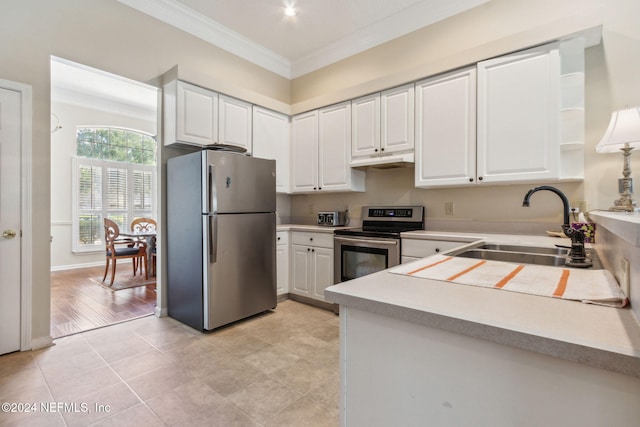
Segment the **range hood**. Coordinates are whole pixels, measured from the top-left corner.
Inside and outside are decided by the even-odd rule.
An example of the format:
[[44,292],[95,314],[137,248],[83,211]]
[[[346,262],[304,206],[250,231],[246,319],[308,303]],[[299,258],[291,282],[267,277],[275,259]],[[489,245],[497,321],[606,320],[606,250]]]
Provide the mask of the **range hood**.
[[379,155],[375,156],[352,159],[350,165],[353,168],[365,168],[386,169],[410,167],[414,165],[414,152],[409,153],[398,153]]

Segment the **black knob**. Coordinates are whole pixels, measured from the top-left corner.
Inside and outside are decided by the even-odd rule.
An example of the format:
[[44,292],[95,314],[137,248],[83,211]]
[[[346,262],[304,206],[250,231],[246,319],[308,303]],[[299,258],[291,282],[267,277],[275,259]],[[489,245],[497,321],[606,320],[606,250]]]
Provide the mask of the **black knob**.
[[313,241],[313,238],[311,236],[310,241]]
[[313,249],[311,249],[311,252],[315,252],[315,250]]
[[473,182],[475,180],[473,178],[469,178],[469,182]]
[[382,148],[381,147],[381,151],[384,151],[386,149]]
[[277,237],[278,242],[280,240],[282,239],[279,237]]
[[323,188],[319,187],[318,190],[321,190]]
[[378,151],[377,147],[376,149],[374,149],[375,152],[379,152]]
[[310,251],[310,248],[307,248],[307,251]]
[[436,253],[439,253],[440,251],[439,247],[438,249],[437,247],[435,250]]
[[481,181],[483,180],[483,177],[478,177],[478,180]]
[[317,190],[316,186],[315,188],[314,186],[313,190]]

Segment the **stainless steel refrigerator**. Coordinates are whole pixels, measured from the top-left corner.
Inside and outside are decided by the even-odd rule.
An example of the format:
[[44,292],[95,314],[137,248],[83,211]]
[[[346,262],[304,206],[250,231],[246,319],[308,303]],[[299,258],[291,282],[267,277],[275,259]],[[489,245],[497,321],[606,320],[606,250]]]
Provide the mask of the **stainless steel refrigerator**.
[[233,152],[213,150],[205,150],[168,159],[167,168],[167,287],[168,315],[198,330],[210,330],[276,307],[275,210],[275,161],[255,158]]

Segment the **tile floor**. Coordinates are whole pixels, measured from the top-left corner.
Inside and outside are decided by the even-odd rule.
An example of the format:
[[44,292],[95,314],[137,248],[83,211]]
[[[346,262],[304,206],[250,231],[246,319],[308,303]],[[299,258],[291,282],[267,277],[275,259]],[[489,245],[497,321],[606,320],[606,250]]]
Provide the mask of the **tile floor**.
[[[55,340],[55,346],[32,352],[15,353],[0,357],[0,402],[35,403],[38,411],[31,413],[0,413],[0,426],[163,426],[203,425],[212,426],[338,426],[339,368],[338,317],[332,312],[287,300],[278,305],[277,309],[208,334],[200,333],[168,318],[148,317]],[[48,412],[43,411],[42,404],[52,406]]]

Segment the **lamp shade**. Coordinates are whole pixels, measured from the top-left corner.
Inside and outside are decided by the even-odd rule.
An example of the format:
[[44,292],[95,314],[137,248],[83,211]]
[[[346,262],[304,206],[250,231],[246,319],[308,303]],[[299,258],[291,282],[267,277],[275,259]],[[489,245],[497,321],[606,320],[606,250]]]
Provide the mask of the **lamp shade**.
[[634,108],[619,110],[612,113],[611,119],[608,127],[603,137],[596,147],[597,153],[608,153],[617,152],[627,144],[632,148],[640,148],[640,108]]

